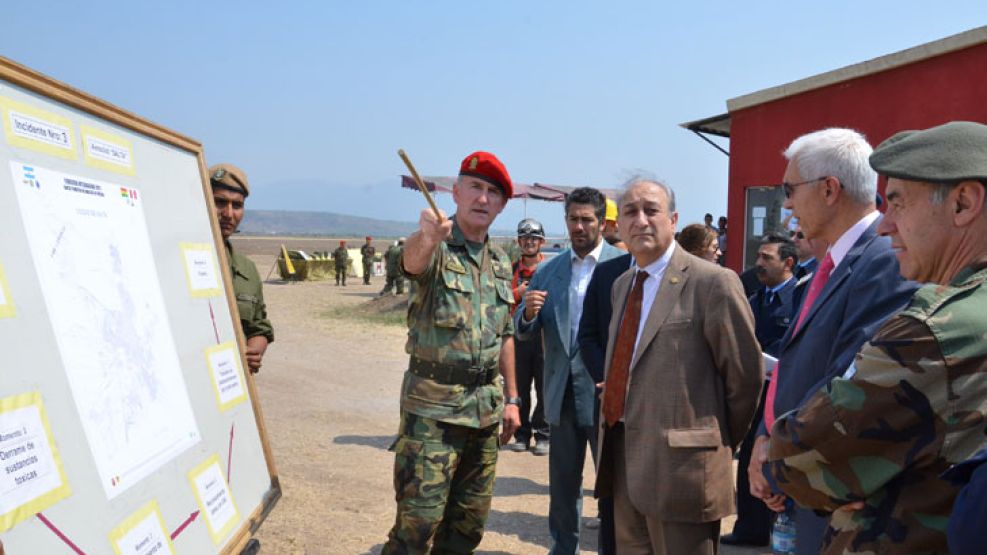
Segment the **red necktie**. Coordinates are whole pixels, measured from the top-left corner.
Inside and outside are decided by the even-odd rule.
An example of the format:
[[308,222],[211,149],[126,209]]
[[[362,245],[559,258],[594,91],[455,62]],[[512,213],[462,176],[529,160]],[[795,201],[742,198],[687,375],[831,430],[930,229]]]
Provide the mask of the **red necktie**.
[[[805,318],[827,282],[834,267],[834,261],[828,252],[817,270],[812,280],[797,321],[793,330],[792,337],[799,330]],[[775,367],[766,398],[764,414],[765,427],[769,433],[776,418],[774,407],[774,402],[779,379],[780,361]]]
[[641,315],[643,295],[643,285],[649,274],[644,271],[637,271],[634,284],[623,315],[615,344],[612,358],[606,381],[603,403],[603,414],[605,422],[609,427],[613,427],[623,416],[629,370],[633,355]]

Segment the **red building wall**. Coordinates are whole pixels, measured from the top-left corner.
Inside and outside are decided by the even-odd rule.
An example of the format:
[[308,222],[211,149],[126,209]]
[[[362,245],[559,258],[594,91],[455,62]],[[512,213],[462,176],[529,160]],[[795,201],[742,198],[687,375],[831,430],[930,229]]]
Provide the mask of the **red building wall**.
[[[987,123],[987,42],[976,46],[762,104],[731,113],[731,150],[729,171],[728,216],[730,229],[741,230],[745,224],[746,187],[781,183],[786,163],[781,153],[797,136],[826,127],[850,127],[863,133],[874,146],[900,130],[926,128],[954,120],[966,120]],[[728,233],[727,265],[737,271],[742,270],[744,233]]]

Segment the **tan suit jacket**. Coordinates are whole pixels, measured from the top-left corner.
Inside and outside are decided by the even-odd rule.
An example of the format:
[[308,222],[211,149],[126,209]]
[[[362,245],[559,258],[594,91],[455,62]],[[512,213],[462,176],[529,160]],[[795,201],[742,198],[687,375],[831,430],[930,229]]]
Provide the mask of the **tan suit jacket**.
[[[755,337],[754,320],[737,274],[675,248],[648,316],[631,365],[624,413],[626,470],[630,502],[640,513],[667,521],[694,523],[715,521],[735,511],[732,453],[745,437],[758,403],[763,374],[760,348]],[[610,325],[606,364],[608,371],[634,273],[630,270],[616,280],[611,293],[615,313]],[[604,423],[600,431],[596,492],[598,496],[612,495],[613,468]]]

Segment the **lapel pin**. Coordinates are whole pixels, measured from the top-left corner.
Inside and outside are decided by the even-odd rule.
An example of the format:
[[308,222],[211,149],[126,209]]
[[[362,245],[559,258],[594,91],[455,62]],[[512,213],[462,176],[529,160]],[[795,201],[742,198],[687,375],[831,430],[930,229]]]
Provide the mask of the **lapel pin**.
[[671,284],[676,284],[680,281],[678,277],[673,277],[675,276],[669,278],[671,279],[669,280]]

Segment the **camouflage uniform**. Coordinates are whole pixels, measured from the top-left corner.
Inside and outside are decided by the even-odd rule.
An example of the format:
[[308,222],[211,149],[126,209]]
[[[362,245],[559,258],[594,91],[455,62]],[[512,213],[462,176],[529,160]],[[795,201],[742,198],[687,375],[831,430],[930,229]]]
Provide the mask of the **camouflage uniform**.
[[403,246],[393,245],[389,247],[384,256],[386,269],[386,283],[384,288],[381,292],[381,295],[386,294],[396,287],[396,292],[400,295],[404,293],[404,277],[401,267],[401,255],[403,251]]
[[340,285],[340,281],[345,286],[349,258],[347,248],[340,246],[332,254],[335,264],[335,273],[336,285]]
[[376,252],[374,246],[365,244],[360,249],[362,260],[363,273],[364,285],[370,285],[370,278],[373,268],[374,257]]
[[[425,553],[434,534],[432,553],[472,553],[480,542],[493,493],[498,447],[497,430],[505,408],[498,360],[503,340],[514,332],[508,309],[513,302],[510,286],[511,272],[509,258],[488,240],[484,245],[468,243],[455,222],[451,236],[437,248],[429,267],[418,276],[408,276],[420,285],[410,303],[408,313],[409,332],[406,350],[412,357],[402,385],[400,429],[395,451],[394,483],[398,514],[382,554]],[[438,376],[455,368],[460,369],[459,378]],[[472,376],[473,384],[458,385],[463,382],[462,375]]]
[[779,419],[772,430],[769,451],[769,471],[780,490],[805,507],[831,512],[843,504],[862,499],[866,504],[862,510],[833,512],[823,548],[824,553],[948,553],[946,529],[958,487],[938,477],[952,464],[965,460],[984,445],[985,414],[987,410],[987,322],[987,265],[964,268],[948,286],[928,285],[919,290],[905,309],[890,318],[857,355],[844,377],[834,379],[799,408]]
[[273,327],[267,316],[262,287],[262,281],[253,262],[244,256],[233,252],[232,247],[227,241],[226,245],[233,285],[233,289],[240,317],[240,321],[245,339],[257,336],[266,336],[269,342],[274,342]]

